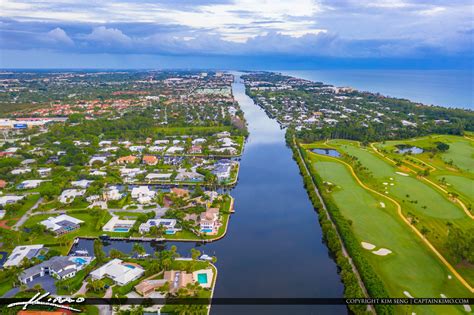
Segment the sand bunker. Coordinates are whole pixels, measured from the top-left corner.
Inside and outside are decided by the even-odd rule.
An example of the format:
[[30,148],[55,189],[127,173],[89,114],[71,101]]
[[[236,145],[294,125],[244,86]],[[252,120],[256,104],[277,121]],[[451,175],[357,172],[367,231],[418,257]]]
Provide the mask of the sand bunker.
[[391,253],[392,253],[392,251],[388,249],[385,248],[381,248],[376,251],[374,251],[371,253],[381,256],[385,256]]
[[370,243],[365,242],[361,242],[361,244],[364,249],[371,250],[375,248],[376,246]]
[[448,275],[448,279],[452,279],[452,276],[450,275]]
[[402,176],[410,176],[408,174],[401,172],[396,172],[396,174],[398,174]]
[[388,185],[388,183],[386,182],[384,182],[383,185]]
[[409,298],[415,298],[407,291],[402,292],[405,293],[403,294]]
[[394,184],[392,183],[390,183],[390,186],[394,186]]
[[465,311],[467,312],[471,312],[472,309],[471,309],[470,305],[463,305]]
[[392,182],[394,180],[391,176],[390,179]]
[[440,294],[441,298],[447,298],[446,295],[442,294]]
[[380,206],[383,208],[385,208],[385,203],[384,202],[380,202]]

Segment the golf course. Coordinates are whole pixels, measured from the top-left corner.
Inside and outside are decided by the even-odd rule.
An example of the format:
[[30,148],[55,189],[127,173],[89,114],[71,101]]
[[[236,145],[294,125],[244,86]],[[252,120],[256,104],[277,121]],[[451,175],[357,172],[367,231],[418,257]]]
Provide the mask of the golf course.
[[[399,160],[407,158],[392,151],[400,143],[394,142],[362,146],[359,142],[344,140],[333,140],[302,145],[307,151],[307,164],[324,180],[324,189],[337,205],[344,217],[349,220],[355,236],[360,242],[362,251],[392,297],[473,297],[474,266],[466,261],[459,262],[454,258],[445,242],[451,228],[466,231],[474,227],[474,223],[470,210],[470,201],[473,182],[469,167],[472,156],[466,157],[472,149],[469,138],[443,136],[442,142],[449,141],[449,150],[430,156],[424,153],[418,162],[405,163]],[[436,314],[447,314],[466,313],[470,307],[460,306],[430,306],[396,307],[397,313]],[[342,155],[338,157],[311,152],[316,148],[336,149]],[[426,168],[432,171],[424,177],[420,176],[419,171]],[[464,155],[453,159],[451,149]],[[417,141],[427,141],[414,139],[409,141],[421,146]],[[438,137],[428,141],[441,142]],[[439,177],[444,177],[441,183]]]

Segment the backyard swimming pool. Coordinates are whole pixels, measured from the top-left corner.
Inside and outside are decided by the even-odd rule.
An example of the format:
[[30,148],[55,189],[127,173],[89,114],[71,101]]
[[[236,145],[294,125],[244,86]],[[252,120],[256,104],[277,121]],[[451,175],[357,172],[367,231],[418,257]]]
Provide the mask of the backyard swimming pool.
[[114,232],[127,232],[130,230],[127,228],[114,228]]
[[201,273],[197,275],[198,282],[201,284],[207,284],[208,282],[207,274],[205,273]]
[[79,257],[77,257],[73,259],[74,262],[79,264],[81,265],[83,265],[88,262],[84,259]]
[[214,231],[211,229],[201,229],[201,232],[204,233],[210,233]]
[[124,264],[124,266],[131,269],[135,269],[135,266],[133,265],[128,264]]

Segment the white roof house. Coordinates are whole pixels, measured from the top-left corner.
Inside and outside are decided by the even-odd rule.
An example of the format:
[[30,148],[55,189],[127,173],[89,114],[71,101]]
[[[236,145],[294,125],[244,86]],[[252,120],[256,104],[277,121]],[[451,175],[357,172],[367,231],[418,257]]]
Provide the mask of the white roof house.
[[151,152],[159,152],[163,151],[166,147],[160,146],[151,146],[147,149]]
[[68,190],[64,190],[58,198],[61,203],[71,203],[76,197],[81,196],[86,192],[85,190],[71,189],[66,189]]
[[45,180],[26,180],[22,182],[21,182],[19,186],[19,188],[24,189],[31,189],[36,188]]
[[171,147],[167,149],[166,153],[174,153],[181,152],[185,149],[184,148],[175,146],[171,146]]
[[30,168],[18,168],[13,170],[12,169],[11,174],[16,175],[28,173],[32,171]]
[[132,198],[137,199],[138,202],[142,204],[149,203],[150,203],[155,196],[156,192],[152,190],[150,190],[148,186],[139,186],[133,188],[131,194]]
[[154,226],[158,227],[160,225],[164,227],[167,234],[175,234],[179,229],[175,228],[177,221],[176,219],[151,219],[146,222],[141,224],[139,227],[139,232],[143,234],[143,233],[147,233],[149,232],[151,227]]
[[231,138],[225,137],[226,138],[222,138],[218,140],[221,144],[224,147],[228,147],[236,145],[236,144]]
[[156,140],[155,139],[154,144],[168,144],[169,142],[169,140],[164,139],[162,140]]
[[114,216],[103,226],[102,230],[108,232],[127,232],[132,228],[136,221],[137,220],[120,220],[118,216]]
[[197,138],[193,140],[192,143],[193,144],[202,144],[206,142],[207,142],[207,140],[203,138]]
[[123,195],[116,186],[109,186],[105,193],[107,201],[108,200],[120,200],[123,196]]
[[148,180],[152,181],[153,180],[169,180],[172,175],[171,173],[148,173],[145,178]]
[[105,164],[107,161],[107,157],[105,156],[96,156],[92,157],[89,161],[89,165],[92,165],[94,162],[99,161]]
[[65,214],[63,214],[56,217],[50,217],[47,219],[40,222],[43,225],[48,229],[58,234],[63,234],[78,228],[80,224],[84,222],[84,221],[75,218]]
[[86,188],[94,181],[90,180],[86,180],[85,179],[77,181],[72,181],[71,184],[72,186],[82,188]]
[[4,206],[8,204],[14,203],[18,201],[23,199],[24,197],[25,196],[8,195],[6,196],[0,196],[0,206]]
[[107,172],[98,170],[94,170],[89,173],[89,174],[93,176],[106,176],[107,174]]
[[118,285],[122,286],[141,277],[144,273],[144,269],[140,266],[136,264],[128,263],[124,262],[119,259],[113,259],[104,265],[90,273],[90,275],[94,280],[101,279],[107,277],[113,280]]
[[51,168],[50,167],[48,168],[41,168],[37,169],[38,174],[42,177],[44,177],[48,176],[51,172]]
[[22,264],[23,259],[25,259],[25,258],[29,260],[35,257],[36,257],[39,252],[43,247],[42,243],[37,245],[29,245],[19,246],[15,247],[4,264],[3,267],[7,267],[18,266]]

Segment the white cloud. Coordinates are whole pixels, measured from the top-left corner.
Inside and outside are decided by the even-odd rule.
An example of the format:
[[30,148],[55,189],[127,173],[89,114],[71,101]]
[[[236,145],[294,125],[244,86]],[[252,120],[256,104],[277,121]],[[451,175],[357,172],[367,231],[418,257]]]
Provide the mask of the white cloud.
[[47,33],[47,35],[46,39],[49,40],[56,42],[65,44],[72,45],[74,44],[73,40],[71,39],[63,29],[59,28],[55,28]]

